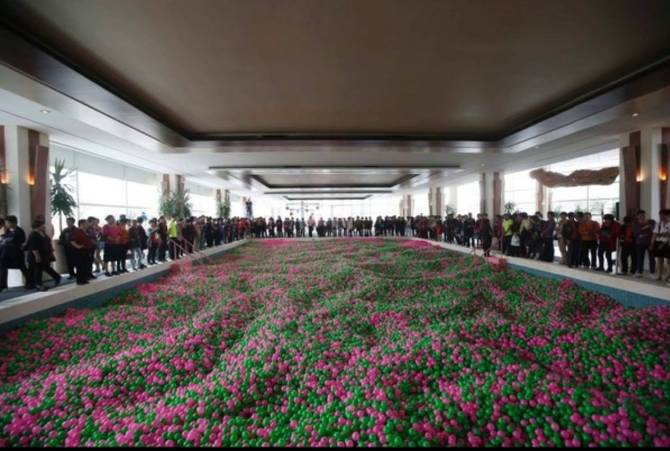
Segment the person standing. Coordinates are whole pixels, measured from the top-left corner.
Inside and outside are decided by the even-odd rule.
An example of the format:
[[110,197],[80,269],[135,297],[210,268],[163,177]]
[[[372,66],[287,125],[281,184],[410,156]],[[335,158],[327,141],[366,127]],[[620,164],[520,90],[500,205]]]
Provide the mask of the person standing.
[[521,236],[522,230],[522,216],[514,214],[514,220],[511,226],[510,225],[511,237],[509,247],[509,256],[516,257],[522,257],[522,249],[523,249]]
[[45,271],[53,278],[55,286],[59,285],[61,281],[61,276],[51,268],[50,263],[56,260],[55,258],[50,238],[46,234],[44,221],[40,219],[35,219],[32,224],[32,230],[27,241],[28,258],[30,278],[29,286],[36,288],[40,291],[46,291],[47,289],[44,285],[42,279],[42,272]]
[[69,216],[66,220],[66,227],[62,230],[58,240],[58,244],[63,247],[67,269],[68,269],[68,280],[71,280],[75,278],[75,262],[76,254],[70,243],[70,235],[75,227],[75,219]]
[[149,221],[148,238],[148,246],[147,261],[148,265],[154,265],[157,263],[156,260],[157,255],[160,245],[160,239],[158,225],[157,221],[154,217]]
[[171,217],[167,223],[168,250],[170,260],[177,260],[178,256],[177,242],[179,238],[179,234],[177,221],[175,217]]
[[492,246],[493,230],[489,219],[486,213],[481,213],[479,221],[479,236],[482,248],[484,252],[484,256],[490,256],[491,246]]
[[313,233],[316,223],[312,215],[309,216],[307,224],[308,226],[308,233],[310,238],[311,238],[313,237]]
[[94,263],[97,269],[99,269],[99,263],[96,261],[95,256],[98,246],[99,235],[95,228],[95,217],[89,217],[85,220],[86,224],[83,230],[85,231],[86,235],[91,242],[92,247],[88,249],[88,258],[89,262],[88,271],[89,271],[88,278],[90,279],[94,279],[98,278],[94,275]]
[[[113,215],[108,215],[105,219],[106,223],[102,229],[102,241],[104,242],[103,259],[104,262],[105,276],[110,277],[118,274],[116,263],[117,265],[118,244],[120,232]],[[111,273],[110,270],[110,265],[111,267]]]
[[126,262],[130,245],[130,239],[127,225],[128,221],[122,214],[118,224],[119,232],[118,244],[117,265],[119,274],[129,272],[126,267]]
[[549,211],[547,214],[547,220],[542,222],[540,235],[542,242],[542,250],[540,256],[540,260],[547,262],[554,262],[554,240],[556,225],[555,217],[553,211]]
[[148,238],[147,233],[143,225],[145,218],[141,216],[137,218],[137,228],[140,244],[140,250],[137,256],[139,265],[139,269],[143,269],[147,267],[144,264],[144,252],[148,247]]
[[7,282],[9,269],[19,269],[24,277],[26,290],[32,288],[30,284],[31,279],[25,264],[25,255],[23,250],[23,246],[26,240],[26,235],[22,228],[18,226],[16,216],[10,214],[4,222],[4,233],[2,236],[2,252],[0,256],[0,291],[8,288]]
[[562,235],[568,246],[568,267],[571,268],[579,266],[581,255],[581,245],[579,237],[578,228],[579,224],[574,213],[570,212],[567,219],[562,228]]
[[143,218],[139,216],[137,219],[132,221],[132,224],[128,232],[129,234],[129,242],[131,254],[131,265],[133,270],[138,270],[146,267],[143,263],[144,251],[146,248],[146,232],[142,226]]
[[643,210],[639,210],[637,214],[637,219],[633,224],[633,232],[635,255],[633,262],[633,268],[632,273],[639,278],[643,277],[645,262],[645,257],[647,254],[651,257],[649,259],[650,265],[650,273],[655,273],[654,262],[650,252],[652,244],[653,229],[654,228],[651,222],[646,219],[646,212]]
[[212,248],[214,245],[214,230],[213,221],[211,217],[207,217],[206,221],[203,227],[203,230],[205,241],[207,248]]
[[[664,209],[659,212],[660,219],[654,231],[652,238],[654,258],[656,258],[657,276],[657,281],[665,281],[666,285],[670,285],[670,209]],[[664,271],[666,267],[667,262],[668,274],[664,279]]]
[[96,275],[101,272],[102,263],[101,254],[104,244],[101,240],[101,229],[99,226],[99,219],[92,216],[88,218],[89,225],[87,234],[92,241],[94,243],[95,247],[93,251],[92,259],[95,265],[95,270],[93,271]]
[[509,250],[512,236],[512,232],[511,228],[514,221],[509,213],[505,213],[503,216],[502,227],[502,251],[504,255],[509,255]]
[[558,241],[558,245],[559,251],[561,255],[561,264],[567,265],[568,261],[568,242],[564,237],[562,231],[563,227],[568,220],[568,216],[566,212],[561,212],[559,216],[558,222],[556,226],[556,234]]
[[603,223],[599,230],[598,239],[598,266],[597,270],[604,271],[604,260],[607,259],[607,272],[612,272],[614,267],[612,258],[612,254],[616,249],[616,245],[618,241],[620,232],[620,224],[614,220],[614,216],[610,214],[606,214],[603,218]]
[[270,216],[267,222],[267,226],[270,238],[274,238],[275,237],[275,233],[274,226],[275,228],[274,218]]
[[596,255],[597,251],[597,244],[599,228],[599,224],[592,220],[592,216],[590,212],[586,212],[583,217],[583,221],[580,223],[578,228],[581,241],[581,263],[586,268],[596,269],[597,265]]
[[92,263],[90,259],[90,253],[94,248],[94,244],[87,236],[86,231],[88,224],[85,219],[80,219],[77,227],[74,227],[69,234],[70,244],[74,253],[74,262],[76,270],[76,281],[77,285],[81,285],[88,284],[91,276]]
[[196,237],[196,231],[193,222],[192,218],[188,218],[184,226],[182,231],[183,247],[186,254],[191,254],[194,252],[194,248]]
[[634,246],[633,225],[633,219],[630,215],[623,218],[623,224],[620,230],[620,241],[621,269],[617,275],[628,275],[629,267],[631,270],[631,274],[635,274],[632,270],[636,267]]
[[159,240],[158,257],[157,257],[159,262],[165,262],[167,258],[168,250],[168,229],[166,220],[164,216],[161,216],[158,221],[157,226],[158,236]]

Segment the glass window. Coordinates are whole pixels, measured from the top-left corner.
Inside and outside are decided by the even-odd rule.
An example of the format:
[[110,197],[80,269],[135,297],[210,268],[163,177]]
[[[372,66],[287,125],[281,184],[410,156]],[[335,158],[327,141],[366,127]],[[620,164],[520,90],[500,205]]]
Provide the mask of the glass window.
[[191,212],[193,216],[199,216],[203,215],[208,216],[215,216],[216,202],[214,196],[209,196],[197,194],[190,193],[189,196],[192,205]]
[[413,216],[423,215],[425,216],[429,215],[429,203],[428,190],[424,190],[416,193],[412,195],[413,204],[412,213]]
[[[591,211],[594,220],[600,221],[603,214],[615,213],[616,204],[619,200],[619,176],[613,183],[609,185],[589,185],[583,186],[550,188],[551,204],[552,210],[568,211]],[[549,170],[567,175],[579,169],[588,169],[595,170],[619,165],[619,149],[614,149],[609,151],[556,163],[550,166]]]
[[537,182],[529,176],[530,170],[506,174],[505,173],[503,186],[504,192],[503,199],[503,204],[514,203],[514,211],[532,213],[536,211]]
[[457,186],[457,214],[466,214],[471,213],[475,215],[480,212],[480,188],[479,181],[475,181],[467,184]]
[[160,200],[160,188],[155,185],[133,182],[127,182],[128,198],[128,205],[146,210],[154,215],[157,213]]
[[78,174],[78,180],[79,202],[83,204],[113,205],[122,206],[126,206],[126,184],[125,180],[92,174],[80,171]]

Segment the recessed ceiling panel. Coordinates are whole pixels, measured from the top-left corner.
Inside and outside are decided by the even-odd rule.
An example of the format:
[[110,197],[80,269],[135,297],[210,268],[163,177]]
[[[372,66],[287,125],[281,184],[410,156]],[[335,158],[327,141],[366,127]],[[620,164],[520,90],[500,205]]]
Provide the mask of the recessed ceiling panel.
[[347,196],[341,195],[335,195],[321,194],[323,195],[303,196],[283,196],[285,200],[292,201],[307,201],[330,200],[365,200],[371,197],[373,195],[364,195],[360,196],[348,195]]
[[274,174],[252,175],[251,177],[269,188],[277,189],[294,188],[311,188],[322,187],[327,188],[350,187],[361,187],[359,188],[371,187],[390,188],[400,184],[416,176],[418,174],[403,174],[405,175],[379,173],[362,175],[358,174],[336,173],[338,174],[302,174],[298,175],[286,174]]

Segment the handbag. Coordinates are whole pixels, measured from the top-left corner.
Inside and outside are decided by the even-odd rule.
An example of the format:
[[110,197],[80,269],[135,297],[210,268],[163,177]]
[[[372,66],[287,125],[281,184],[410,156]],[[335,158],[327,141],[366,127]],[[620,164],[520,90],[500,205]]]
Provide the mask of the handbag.
[[511,246],[518,247],[521,245],[521,240],[519,235],[517,234],[513,234],[511,240]]

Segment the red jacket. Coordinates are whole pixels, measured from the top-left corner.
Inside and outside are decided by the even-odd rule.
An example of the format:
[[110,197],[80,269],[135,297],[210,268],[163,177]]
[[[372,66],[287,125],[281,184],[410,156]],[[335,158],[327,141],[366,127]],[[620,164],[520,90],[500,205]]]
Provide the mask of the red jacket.
[[620,236],[622,240],[622,244],[625,246],[633,245],[634,243],[634,239],[632,223],[627,225],[623,225],[620,230]]
[[612,224],[608,227],[603,224],[600,228],[598,232],[598,238],[600,245],[609,251],[615,251],[617,241],[621,232],[620,224],[616,222],[612,222]]

